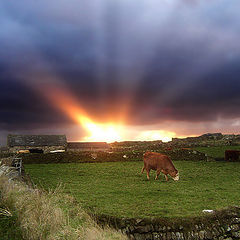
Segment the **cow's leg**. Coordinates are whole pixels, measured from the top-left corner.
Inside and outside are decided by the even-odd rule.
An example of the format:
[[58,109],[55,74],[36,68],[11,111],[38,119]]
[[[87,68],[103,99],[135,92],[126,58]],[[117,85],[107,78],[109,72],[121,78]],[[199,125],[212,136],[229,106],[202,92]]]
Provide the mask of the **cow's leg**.
[[157,170],[155,180],[157,180],[160,173],[160,170]]
[[149,174],[151,172],[149,171],[151,170],[147,169],[146,168],[147,176],[148,181],[150,178]]
[[142,169],[141,174],[144,172],[144,169],[147,169],[147,166],[145,162],[144,161],[144,165]]
[[166,181],[168,181],[168,177],[166,173],[165,175]]
[[168,180],[168,176],[167,175],[168,173],[164,170],[162,170],[162,172],[165,176],[167,182]]

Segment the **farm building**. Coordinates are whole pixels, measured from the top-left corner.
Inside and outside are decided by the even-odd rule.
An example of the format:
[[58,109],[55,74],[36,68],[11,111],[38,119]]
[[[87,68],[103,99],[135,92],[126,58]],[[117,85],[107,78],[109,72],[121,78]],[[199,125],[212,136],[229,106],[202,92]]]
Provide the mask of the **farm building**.
[[110,145],[105,142],[68,142],[67,145],[67,151],[75,152],[82,151],[108,151],[110,149]]
[[28,150],[37,151],[41,150],[44,152],[49,152],[55,150],[63,150],[66,148],[67,144],[66,136],[64,135],[8,135],[7,140],[7,145],[8,147],[10,152],[17,152],[20,150]]

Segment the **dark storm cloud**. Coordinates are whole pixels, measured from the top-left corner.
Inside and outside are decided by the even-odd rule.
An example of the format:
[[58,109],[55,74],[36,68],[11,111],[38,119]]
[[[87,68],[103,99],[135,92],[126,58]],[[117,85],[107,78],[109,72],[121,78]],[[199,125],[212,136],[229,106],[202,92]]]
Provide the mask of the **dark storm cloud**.
[[[208,69],[207,73],[202,68],[202,72],[197,75],[191,73],[191,78],[180,82],[181,76],[175,72],[169,72],[169,68],[165,69],[162,68],[160,72],[152,71],[154,73],[149,73],[139,89],[135,102],[132,115],[137,117],[133,121],[138,121],[145,122],[145,124],[158,122],[160,120],[169,120],[202,122],[203,121],[213,121],[220,117],[227,119],[236,118],[240,118],[240,110],[239,112],[240,100],[239,94],[240,84],[239,78],[240,70],[240,59],[237,60],[223,63],[216,68]],[[148,113],[141,116],[141,120],[134,114],[134,110],[142,108]],[[182,68],[185,63],[179,63]],[[191,68],[191,62],[187,64]],[[211,63],[206,64],[211,65]]]
[[240,34],[240,18],[238,12],[240,5],[237,1],[222,0],[208,1],[128,1],[124,0],[112,1],[108,0],[80,1],[40,1],[36,2],[25,0],[18,3],[5,0],[0,2],[0,20],[1,24],[0,33],[0,82],[1,86],[0,105],[0,125],[2,129],[15,129],[48,126],[56,124],[68,125],[72,121],[53,108],[44,97],[36,94],[33,90],[33,85],[40,87],[39,76],[57,76],[59,82],[64,83],[81,104],[92,116],[101,119],[110,114],[117,116],[122,110],[122,105],[129,105],[128,120],[131,124],[144,124],[155,123],[165,120],[197,122],[213,121],[219,117],[228,118],[240,118],[239,106],[240,100],[239,92],[240,46],[239,42]]
[[55,109],[48,105],[47,101],[41,98],[32,91],[28,89],[18,81],[12,80],[4,83],[1,87],[0,105],[1,113],[1,128],[6,130],[29,129],[33,127],[38,128],[45,127],[49,125],[55,126],[59,124],[67,121],[63,116],[58,113]]

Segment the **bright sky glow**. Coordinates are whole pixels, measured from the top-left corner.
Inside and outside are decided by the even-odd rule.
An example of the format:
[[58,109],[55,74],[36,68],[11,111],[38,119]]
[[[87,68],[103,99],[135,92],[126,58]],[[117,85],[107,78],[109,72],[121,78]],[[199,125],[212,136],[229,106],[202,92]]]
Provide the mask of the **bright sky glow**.
[[[79,124],[79,134],[84,129],[87,135],[78,140],[82,141],[101,142],[101,141],[110,143],[115,141],[136,140],[146,141],[157,140],[161,140],[165,142],[170,141],[177,135],[174,132],[159,130],[142,131],[142,130],[131,132],[131,126],[126,126],[124,122],[122,121],[118,123],[110,122],[107,119],[105,123],[95,121],[87,114],[87,110],[82,107],[74,97],[67,89],[56,84],[52,84],[48,83],[48,91],[45,90],[44,93],[45,97],[51,101],[54,106],[60,110],[76,123]],[[121,116],[121,119],[125,119],[125,116]]]
[[80,140],[85,141],[90,141],[97,142],[102,141],[110,143],[110,142],[119,141],[123,141],[123,137],[122,135],[123,129],[124,128],[119,125],[115,125],[111,123],[103,124],[96,123],[89,119],[89,118],[83,116],[79,116],[79,121],[81,125],[89,134],[89,135]]
[[137,138],[135,139],[138,140],[148,141],[155,140],[162,140],[163,142],[167,142],[172,140],[173,137],[176,137],[176,133],[168,131],[160,130],[151,130],[149,131],[145,131],[141,132]]

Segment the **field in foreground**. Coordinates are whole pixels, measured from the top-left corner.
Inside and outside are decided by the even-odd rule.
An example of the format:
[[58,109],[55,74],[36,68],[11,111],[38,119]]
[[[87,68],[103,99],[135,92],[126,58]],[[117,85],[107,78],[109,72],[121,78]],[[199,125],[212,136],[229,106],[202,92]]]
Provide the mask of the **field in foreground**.
[[85,209],[98,214],[105,214],[120,217],[175,217],[196,216],[201,215],[203,209],[221,209],[231,205],[240,205],[240,191],[240,163],[212,162],[190,162],[178,161],[174,163],[176,167],[180,172],[180,181],[175,183],[172,179],[167,183],[162,175],[158,181],[154,181],[155,172],[150,172],[150,182],[146,178],[146,173],[140,174],[142,162],[125,162],[103,163],[65,164],[39,164],[25,165],[25,169],[35,183],[46,189],[54,189],[61,183],[65,193],[72,195]]

